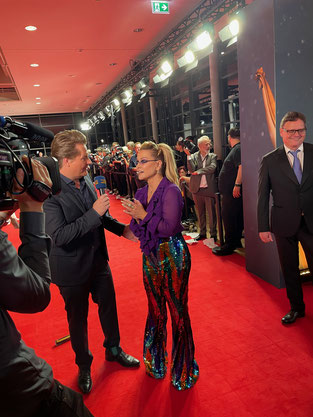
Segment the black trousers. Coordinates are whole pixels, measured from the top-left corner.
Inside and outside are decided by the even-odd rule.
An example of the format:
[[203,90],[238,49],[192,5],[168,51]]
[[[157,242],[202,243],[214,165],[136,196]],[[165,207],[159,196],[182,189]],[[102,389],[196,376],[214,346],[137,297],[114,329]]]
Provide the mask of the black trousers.
[[275,235],[276,243],[280,260],[281,267],[285,281],[287,293],[287,296],[290,302],[291,308],[300,312],[305,310],[305,305],[303,299],[303,294],[299,266],[299,252],[298,243],[300,242],[303,248],[308,264],[311,273],[313,273],[313,234],[310,233],[305,223],[304,218],[302,218],[300,226],[296,234],[289,237],[283,237]]
[[243,226],[243,210],[242,197],[235,198],[230,194],[222,194],[222,207],[221,211],[222,217],[225,233],[225,244],[231,246],[237,246],[240,241],[242,236]]
[[34,417],[93,417],[93,416],[83,403],[83,399],[82,395],[78,393],[63,385],[56,380],[54,380],[54,386],[50,396],[46,401],[44,401],[40,410]]
[[76,356],[75,363],[82,369],[90,369],[93,357],[88,347],[88,327],[87,323],[89,304],[89,294],[92,294],[92,299],[98,306],[98,313],[104,336],[103,347],[112,347],[119,346],[120,338],[115,295],[113,280],[110,268],[108,264],[104,259],[101,253],[97,252],[94,261],[94,265],[90,273],[89,279],[83,285],[71,286],[59,286],[60,292],[64,300],[72,346]]

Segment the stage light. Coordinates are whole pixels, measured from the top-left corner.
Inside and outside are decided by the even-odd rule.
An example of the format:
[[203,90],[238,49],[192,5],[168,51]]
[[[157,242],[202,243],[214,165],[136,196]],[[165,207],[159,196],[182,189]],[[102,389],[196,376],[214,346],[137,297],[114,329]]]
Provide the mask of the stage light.
[[121,95],[121,99],[124,104],[127,104],[132,102],[132,100],[133,92],[131,87],[129,87],[120,94]]
[[103,112],[104,111],[99,111],[98,114],[98,118],[103,121],[104,119],[105,121],[105,116]]
[[239,23],[238,19],[236,19],[232,20],[229,24],[229,26],[230,32],[231,32],[233,36],[237,36],[239,32]]
[[99,120],[95,114],[94,116],[93,114],[92,119],[95,124],[98,124],[99,122]]
[[185,54],[185,56],[184,54],[187,64],[190,64],[195,61],[195,57],[194,53],[190,50],[188,50]]
[[161,82],[161,79],[159,75],[157,73],[153,78],[154,83],[158,83]]
[[206,30],[199,35],[198,35],[195,41],[197,46],[197,50],[201,50],[207,47],[212,43],[212,39],[208,31],[207,32]]
[[120,105],[120,103],[118,99],[116,98],[111,102],[117,107],[121,106]]
[[109,117],[111,117],[112,112],[112,108],[111,105],[106,105],[106,107],[104,109],[105,114]]
[[87,131],[91,129],[91,126],[89,122],[88,121],[86,122],[81,123],[80,128],[82,129],[80,130]]
[[240,25],[239,18],[237,17],[232,19],[231,19],[230,23],[222,29],[219,33],[220,40],[223,42],[230,40],[230,41],[227,46],[229,46],[232,44],[237,41],[237,36],[239,33],[240,29]]
[[170,63],[167,60],[162,63],[161,68],[164,74],[165,75],[171,72],[172,74],[173,70],[172,72],[172,67]]
[[140,95],[140,99],[144,97],[148,92],[150,87],[149,86],[149,78],[147,77],[143,77],[139,82],[135,84],[134,89],[134,91],[136,95]]

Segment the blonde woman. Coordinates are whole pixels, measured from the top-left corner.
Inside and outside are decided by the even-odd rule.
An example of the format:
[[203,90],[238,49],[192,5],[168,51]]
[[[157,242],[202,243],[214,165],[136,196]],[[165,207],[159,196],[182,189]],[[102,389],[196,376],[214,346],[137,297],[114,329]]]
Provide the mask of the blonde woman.
[[140,246],[143,253],[143,274],[144,284],[148,299],[148,314],[144,336],[144,361],[147,373],[151,376],[157,378],[165,378],[167,367],[166,339],[167,303],[172,319],[173,339],[171,372],[172,384],[179,390],[184,390],[193,386],[199,377],[199,369],[194,357],[194,346],[188,310],[188,282],[191,264],[190,254],[182,235],[181,219],[183,204],[182,196],[179,188],[175,161],[171,148],[164,143],[158,144],[149,141],[143,143],[138,154],[138,163],[136,168],[138,179],[146,181],[147,185],[137,191],[134,202],[127,200],[123,201],[125,212],[132,216],[131,229],[140,241]]

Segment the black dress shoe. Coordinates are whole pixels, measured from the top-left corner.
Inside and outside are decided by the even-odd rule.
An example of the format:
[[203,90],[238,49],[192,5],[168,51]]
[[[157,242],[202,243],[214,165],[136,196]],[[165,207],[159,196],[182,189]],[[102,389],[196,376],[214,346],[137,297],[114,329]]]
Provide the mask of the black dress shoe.
[[[105,359],[108,361],[115,361],[119,363],[121,365],[125,367],[139,367],[140,365],[140,361],[132,356],[127,354],[119,347],[120,348],[110,348],[106,349],[105,355]],[[115,354],[115,350],[117,351]]]
[[92,382],[90,370],[84,370],[80,369],[79,371],[78,378],[78,385],[81,391],[85,394],[89,393],[91,390],[92,386]]
[[305,316],[305,312],[303,311],[296,311],[292,310],[288,313],[281,319],[283,325],[284,324],[290,324],[295,322],[297,318],[300,318]]
[[232,246],[226,245],[226,244],[220,247],[215,247],[212,249],[212,253],[218,256],[225,256],[229,255],[233,253],[235,248]]
[[193,239],[196,241],[205,240],[206,239],[206,235],[202,235],[200,234]]

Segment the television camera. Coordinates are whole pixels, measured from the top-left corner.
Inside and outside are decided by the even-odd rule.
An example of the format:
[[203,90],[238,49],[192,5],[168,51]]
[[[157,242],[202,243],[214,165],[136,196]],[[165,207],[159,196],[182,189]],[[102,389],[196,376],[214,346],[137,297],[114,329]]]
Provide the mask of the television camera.
[[[61,189],[61,182],[57,160],[52,157],[35,157],[31,155],[31,150],[28,141],[40,143],[52,140],[54,136],[52,132],[30,123],[24,123],[16,121],[8,117],[0,116],[0,211],[7,211],[13,209],[16,202],[13,195],[18,195],[27,191],[36,201],[43,201],[51,194],[57,194]],[[34,158],[47,167],[52,183],[52,188],[48,187],[44,182],[33,180],[33,173],[31,161]],[[24,180],[22,185],[16,178],[16,173],[18,168],[22,169],[24,173]],[[26,154],[29,164],[29,168],[22,160],[21,153]],[[21,191],[13,191],[14,179],[21,188]],[[23,144],[23,149],[19,146],[19,142]]]

